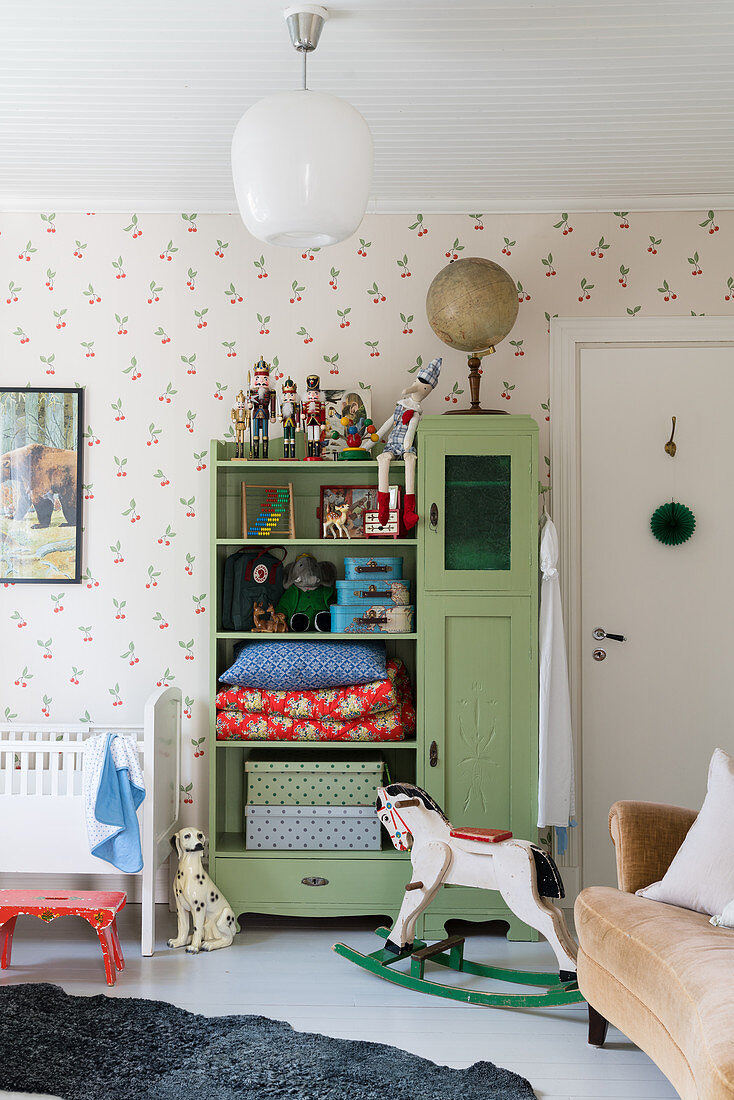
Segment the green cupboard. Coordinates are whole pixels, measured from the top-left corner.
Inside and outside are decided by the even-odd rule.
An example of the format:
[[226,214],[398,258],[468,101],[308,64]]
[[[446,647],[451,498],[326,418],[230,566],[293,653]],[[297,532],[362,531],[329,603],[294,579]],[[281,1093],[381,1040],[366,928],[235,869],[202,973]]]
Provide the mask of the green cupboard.
[[[418,780],[438,801],[454,825],[511,829],[516,836],[531,840],[536,836],[537,794],[538,575],[537,570],[537,424],[527,416],[427,416],[419,427],[419,486],[418,586],[421,613],[418,644],[419,706],[423,716],[423,748]],[[453,917],[508,920],[511,937],[527,938],[531,932],[506,909],[499,895],[458,887],[446,887],[424,915],[426,936],[442,935],[445,921]]]
[[[527,416],[430,416],[423,417],[418,432],[418,527],[403,537],[369,542],[370,553],[401,556],[415,595],[416,625],[411,633],[385,635],[388,652],[403,659],[414,686],[418,729],[413,739],[376,744],[393,779],[417,782],[435,797],[454,824],[509,828],[524,840],[535,837],[537,774],[537,424]],[[268,546],[273,538],[242,538],[241,485],[250,479],[268,485],[293,484],[296,537],[286,542],[290,558],[306,550],[332,562],[343,577],[345,555],[365,552],[365,543],[324,538],[317,516],[321,484],[376,485],[377,463],[310,463],[282,459],[282,440],[272,440],[270,461],[233,463],[234,444],[211,441],[211,594],[216,613],[211,615],[210,872],[236,912],[314,917],[368,915],[378,918],[396,915],[411,874],[408,854],[395,851],[386,834],[380,851],[261,850],[248,848],[245,833],[247,762],[263,742],[217,739],[215,705],[219,674],[231,664],[237,642],[262,639],[261,634],[229,632],[220,619],[226,558],[243,544]],[[440,939],[448,918],[507,919],[511,938],[535,936],[506,909],[499,894],[451,886],[441,890],[424,917],[426,935]],[[366,749],[364,742],[282,742],[267,742],[268,750],[298,761],[305,753],[350,759]],[[404,463],[395,461],[390,472],[394,484],[404,487]],[[277,645],[314,635],[274,634],[268,637]],[[331,633],[332,642],[354,640],[353,633]]]

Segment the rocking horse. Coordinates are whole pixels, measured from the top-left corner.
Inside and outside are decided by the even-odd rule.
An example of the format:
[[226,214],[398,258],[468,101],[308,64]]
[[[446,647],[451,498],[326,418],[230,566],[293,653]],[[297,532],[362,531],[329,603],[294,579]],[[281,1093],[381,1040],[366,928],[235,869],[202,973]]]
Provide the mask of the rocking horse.
[[[564,1005],[584,1001],[576,982],[576,946],[567,929],[562,912],[551,900],[564,897],[563,883],[553,859],[535,844],[513,838],[510,831],[453,827],[435,801],[423,789],[405,782],[378,788],[377,812],[397,851],[411,851],[412,879],[407,885],[400,910],[391,930],[378,929],[376,933],[386,940],[383,948],[367,956],[339,943],[333,947],[338,954],[389,981],[415,990],[476,1004],[516,1007]],[[559,974],[510,970],[471,962],[463,958],[463,938],[455,935],[430,946],[414,938],[415,923],[443,885],[459,885],[499,891],[512,913],[545,936],[558,960]],[[425,965],[429,961],[462,972],[517,984],[547,987],[543,994],[487,992],[444,985],[424,979]],[[394,963],[410,958],[410,972],[397,968]]]

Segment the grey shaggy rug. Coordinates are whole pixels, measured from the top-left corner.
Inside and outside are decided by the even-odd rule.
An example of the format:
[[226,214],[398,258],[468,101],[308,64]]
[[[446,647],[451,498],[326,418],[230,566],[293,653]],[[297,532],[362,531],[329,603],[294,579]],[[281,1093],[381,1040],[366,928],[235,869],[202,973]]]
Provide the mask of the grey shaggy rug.
[[349,1041],[295,1031],[289,1024],[254,1015],[203,1017],[160,1001],[109,996],[74,997],[52,984],[24,984],[0,987],[0,1089],[51,1094],[69,1100],[239,1100],[465,1100],[536,1100],[528,1081],[483,1060],[464,1070],[449,1069],[386,1045]]

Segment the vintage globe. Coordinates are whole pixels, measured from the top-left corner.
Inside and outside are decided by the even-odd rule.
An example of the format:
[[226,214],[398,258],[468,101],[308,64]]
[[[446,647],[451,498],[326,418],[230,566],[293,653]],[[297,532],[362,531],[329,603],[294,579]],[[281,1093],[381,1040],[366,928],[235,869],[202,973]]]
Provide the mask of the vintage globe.
[[428,290],[426,302],[427,318],[434,333],[450,347],[470,353],[486,351],[504,339],[513,328],[519,308],[518,293],[513,279],[502,267],[490,260],[478,257],[468,257],[448,264],[436,275]]

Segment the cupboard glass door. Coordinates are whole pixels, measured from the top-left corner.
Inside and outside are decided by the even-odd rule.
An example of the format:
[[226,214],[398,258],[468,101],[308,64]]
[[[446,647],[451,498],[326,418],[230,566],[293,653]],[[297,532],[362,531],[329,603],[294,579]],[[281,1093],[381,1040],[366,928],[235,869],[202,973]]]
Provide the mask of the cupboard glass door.
[[455,437],[425,435],[421,455],[423,466],[426,533],[425,538],[425,584],[428,591],[485,592],[529,591],[532,549],[528,541],[528,506],[537,500],[529,484],[532,474],[530,437],[462,433]]

